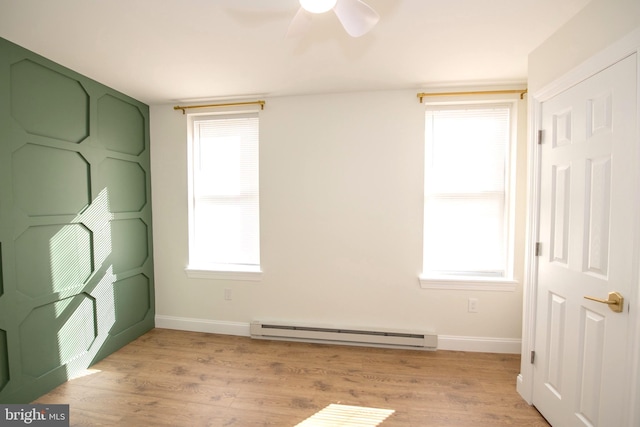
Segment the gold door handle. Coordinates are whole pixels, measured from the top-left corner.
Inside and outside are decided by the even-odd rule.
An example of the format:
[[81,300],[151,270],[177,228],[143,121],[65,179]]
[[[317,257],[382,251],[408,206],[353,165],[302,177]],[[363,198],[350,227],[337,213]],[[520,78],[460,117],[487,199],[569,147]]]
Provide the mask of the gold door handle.
[[584,298],[601,303],[607,304],[612,311],[619,313],[623,311],[624,305],[624,298],[620,293],[616,292],[609,292],[607,300],[589,296],[584,296]]

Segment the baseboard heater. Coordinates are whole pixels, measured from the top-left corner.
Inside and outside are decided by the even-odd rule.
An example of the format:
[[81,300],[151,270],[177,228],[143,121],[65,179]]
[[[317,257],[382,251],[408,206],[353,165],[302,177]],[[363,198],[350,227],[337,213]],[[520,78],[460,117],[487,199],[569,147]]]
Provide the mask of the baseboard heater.
[[284,324],[285,323],[253,321],[250,326],[250,333],[252,338],[309,342],[363,346],[425,350],[437,350],[437,335],[433,334],[379,329],[371,330],[356,328],[341,328]]

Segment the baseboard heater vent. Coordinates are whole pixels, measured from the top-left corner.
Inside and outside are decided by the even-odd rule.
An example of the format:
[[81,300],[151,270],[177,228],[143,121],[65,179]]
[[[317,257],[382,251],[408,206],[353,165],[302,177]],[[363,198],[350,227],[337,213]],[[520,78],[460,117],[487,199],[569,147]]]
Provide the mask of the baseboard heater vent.
[[257,339],[265,339],[299,341],[377,347],[414,349],[423,350],[435,350],[437,346],[437,335],[433,334],[386,330],[368,330],[357,328],[340,328],[313,326],[292,325],[270,322],[253,321],[250,326],[251,337]]

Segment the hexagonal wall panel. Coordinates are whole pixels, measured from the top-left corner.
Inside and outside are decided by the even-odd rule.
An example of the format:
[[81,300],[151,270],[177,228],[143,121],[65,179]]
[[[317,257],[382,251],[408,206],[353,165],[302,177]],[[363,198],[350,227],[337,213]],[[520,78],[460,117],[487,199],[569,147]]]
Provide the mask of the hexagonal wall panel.
[[75,296],[34,308],[22,323],[19,328],[23,372],[28,375],[39,377],[83,354],[88,350],[95,339],[97,330],[96,323],[95,302],[94,298],[84,293]]
[[148,256],[148,232],[146,224],[141,219],[130,219],[128,220],[115,220],[111,222],[111,253],[113,268],[115,274],[142,267]]
[[0,392],[4,388],[9,381],[9,361],[8,348],[5,330],[0,329]]
[[118,152],[134,155],[139,155],[145,150],[145,122],[141,112],[137,107],[124,101],[109,95],[105,95],[98,100],[98,134],[100,143],[108,149]]
[[92,234],[83,224],[68,224],[30,227],[15,240],[17,288],[23,294],[34,298],[51,294],[82,285],[88,278],[93,271],[92,256]]
[[70,151],[28,144],[13,153],[13,188],[15,204],[28,215],[33,216],[70,214],[74,215],[80,213],[90,202],[90,170],[88,162],[78,153]]
[[116,335],[143,320],[150,308],[150,283],[149,278],[142,274],[115,282],[113,285],[115,300],[115,322],[109,333],[112,335]]
[[0,242],[0,296],[1,298],[4,292],[3,280],[3,276],[4,278],[2,267],[2,246]]
[[79,82],[50,69],[29,60],[24,60],[11,65],[11,114],[14,118],[26,131],[30,133],[77,143],[86,138],[89,132],[89,96]]
[[143,208],[147,200],[146,187],[146,176],[145,172],[138,163],[110,158],[106,158],[98,167],[98,179],[99,187],[107,189],[110,211],[118,213],[125,212],[138,212]]

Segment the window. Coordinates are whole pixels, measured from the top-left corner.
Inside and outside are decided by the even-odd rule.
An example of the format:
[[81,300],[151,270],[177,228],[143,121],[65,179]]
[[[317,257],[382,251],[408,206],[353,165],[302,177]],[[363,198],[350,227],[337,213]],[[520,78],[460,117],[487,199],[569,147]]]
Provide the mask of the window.
[[455,282],[491,282],[510,281],[512,277],[512,219],[511,196],[512,156],[511,143],[514,132],[513,121],[515,105],[511,103],[495,104],[443,105],[427,105],[425,135],[425,175],[423,257],[423,273],[420,280],[423,285],[440,280]]
[[259,232],[258,113],[249,114],[193,115],[189,117],[189,199],[190,204],[189,215],[189,266],[186,270],[191,277],[221,278],[245,280],[259,280],[260,267]]

